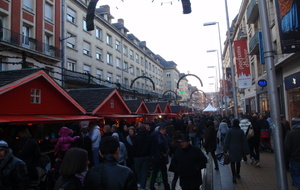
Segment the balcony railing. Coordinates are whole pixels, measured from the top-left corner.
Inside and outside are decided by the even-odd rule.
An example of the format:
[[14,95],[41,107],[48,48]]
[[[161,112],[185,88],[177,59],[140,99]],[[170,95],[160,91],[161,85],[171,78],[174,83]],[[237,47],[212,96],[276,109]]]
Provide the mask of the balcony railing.
[[257,19],[259,15],[258,5],[257,0],[251,0],[251,1],[248,6],[247,11],[247,24],[255,23],[255,22]]
[[47,44],[44,43],[28,36],[17,33],[14,32],[5,28],[2,28],[2,36],[0,37],[0,41],[9,43],[32,50],[36,51],[43,54],[57,58],[61,58],[61,50],[58,48],[54,46]]

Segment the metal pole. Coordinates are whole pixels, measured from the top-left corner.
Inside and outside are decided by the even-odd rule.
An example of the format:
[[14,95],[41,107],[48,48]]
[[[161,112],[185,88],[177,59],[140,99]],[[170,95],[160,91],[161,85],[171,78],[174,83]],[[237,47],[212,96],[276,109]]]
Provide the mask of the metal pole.
[[279,107],[278,101],[279,102],[276,85],[276,77],[275,72],[274,55],[272,49],[272,45],[270,29],[268,17],[267,13],[267,8],[265,0],[258,1],[259,8],[259,12],[261,24],[264,51],[264,55],[266,64],[266,68],[268,79],[268,90],[269,102],[271,110],[271,114],[273,131],[273,135],[275,155],[278,184],[278,189],[283,190],[287,190],[288,188],[286,172],[283,148],[282,135]]
[[[225,110],[225,114],[228,115],[227,103],[225,83],[225,71],[223,59],[222,47],[221,42],[221,38],[220,31],[219,22],[217,22],[218,24],[219,41],[220,51],[220,55],[222,67],[222,81],[221,85],[222,84],[221,86],[223,87],[223,98],[221,100],[222,102],[224,97]],[[223,105],[222,103],[222,107],[223,109]],[[223,114],[223,111],[222,112]]]
[[218,94],[219,102],[218,100],[219,111],[220,109],[219,113],[221,112],[221,113],[223,117],[223,110],[222,112],[221,108],[223,108],[222,103],[221,88],[221,76],[220,71],[221,73],[220,68],[219,53],[217,50],[218,65],[218,80],[220,81],[217,81],[219,85],[218,88],[219,86],[218,90]]
[[233,96],[234,100],[234,118],[237,119],[239,118],[238,113],[238,108],[237,99],[236,90],[235,73],[235,68],[233,62],[233,56],[232,43],[232,39],[230,29],[229,17],[228,12],[227,0],[225,0],[226,15],[227,25],[227,35],[229,43],[230,57],[230,63],[232,79]]
[[[63,87],[65,86],[64,81],[64,75],[65,59],[65,44],[64,40],[60,40],[61,42],[61,59],[62,57],[61,66],[61,81],[62,79],[61,86]],[[61,35],[63,39],[65,35],[65,0],[62,0],[62,14],[61,16],[62,22]]]

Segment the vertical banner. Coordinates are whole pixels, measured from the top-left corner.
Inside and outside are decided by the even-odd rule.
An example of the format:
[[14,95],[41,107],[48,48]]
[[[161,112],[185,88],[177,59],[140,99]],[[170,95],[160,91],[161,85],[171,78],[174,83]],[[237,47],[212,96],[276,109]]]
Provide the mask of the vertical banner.
[[252,86],[252,79],[250,71],[250,66],[248,54],[247,45],[247,40],[245,39],[241,40],[234,41],[234,46],[236,62],[236,66],[238,82],[238,88],[251,88]]
[[281,39],[282,52],[285,53],[292,53],[300,51],[300,24],[299,26],[300,18],[300,3],[299,1],[287,0],[279,0],[277,1],[276,1],[279,13],[278,23]]
[[233,87],[232,82],[233,78],[232,80],[231,68],[226,68],[226,73],[227,83],[224,84],[227,84],[226,92],[226,96],[230,97],[228,98],[233,98]]
[[261,64],[265,64],[264,51],[263,45],[262,32],[259,32],[259,45],[260,59]]

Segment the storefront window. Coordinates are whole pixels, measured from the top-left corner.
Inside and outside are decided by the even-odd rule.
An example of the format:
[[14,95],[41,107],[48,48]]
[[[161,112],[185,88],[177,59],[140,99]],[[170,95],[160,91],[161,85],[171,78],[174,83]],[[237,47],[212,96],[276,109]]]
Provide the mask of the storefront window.
[[268,96],[267,92],[265,93],[259,94],[259,106],[260,104],[259,111],[261,113],[265,113],[269,112],[269,107]]
[[289,112],[290,118],[297,117],[299,117],[300,115],[300,89],[299,87],[297,88],[289,89],[287,94],[288,94],[288,98]]

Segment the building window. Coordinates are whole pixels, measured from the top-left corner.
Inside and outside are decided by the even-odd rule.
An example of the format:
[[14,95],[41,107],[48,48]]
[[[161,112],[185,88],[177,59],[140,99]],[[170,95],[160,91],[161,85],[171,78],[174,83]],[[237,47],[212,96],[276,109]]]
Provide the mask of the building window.
[[112,37],[111,36],[107,34],[106,39],[106,41],[107,45],[112,46]]
[[121,62],[120,58],[116,58],[116,67],[121,69]]
[[45,35],[45,39],[44,50],[46,54],[50,55],[50,50],[51,40],[51,36],[47,35]]
[[133,50],[130,50],[130,59],[134,60],[134,54]]
[[76,45],[76,36],[74,34],[68,33],[68,36],[72,36],[73,37],[67,38],[66,46],[73,49],[76,49],[75,43]]
[[128,72],[128,63],[126,62],[124,62],[123,69],[124,70]]
[[76,24],[76,12],[71,9],[68,7],[67,10],[67,20],[72,23],[75,24]]
[[39,89],[31,89],[30,102],[30,103],[39,104],[41,103],[41,90]]
[[96,73],[98,77],[98,84],[102,84],[103,76],[103,71],[98,69],[97,68]]
[[85,73],[90,73],[91,71],[91,66],[84,64],[83,67],[83,71],[87,72]]
[[83,22],[83,30],[86,31],[87,31],[87,27],[86,20],[84,17]]
[[141,57],[141,65],[144,65],[144,59],[145,58]]
[[130,72],[133,76],[134,74],[134,66],[132,64],[129,69],[130,69]]
[[103,40],[102,39],[102,29],[101,29],[98,27],[96,27],[96,38]]
[[44,15],[45,13],[44,17],[45,15],[45,20],[52,22],[53,20],[53,6],[47,3],[45,3],[45,11]]
[[116,47],[115,46],[116,50],[120,51],[120,43],[117,39],[115,43]]
[[170,72],[166,72],[166,77],[169,78],[171,77],[171,73]]
[[107,60],[107,64],[112,65],[113,65],[113,63],[112,54],[108,53],[107,54],[107,58],[106,56]]
[[83,42],[83,54],[87,55],[91,55],[90,48],[91,50],[90,43],[84,42]]
[[171,81],[166,81],[166,87],[171,87]]
[[110,101],[110,108],[114,108],[114,100],[112,98]]
[[30,29],[29,27],[24,25],[22,29],[22,45],[28,47],[29,47],[29,41],[30,33]]
[[128,56],[128,50],[127,46],[124,45],[123,48],[123,54],[127,56]]
[[137,54],[136,53],[135,58],[137,63],[139,63],[139,55]]
[[34,4],[33,1],[35,0],[23,0],[23,8],[31,12],[33,12],[34,8]]
[[136,75],[139,76],[140,76],[140,69],[138,68],[136,68]]
[[112,80],[113,82],[112,73],[107,73],[107,81],[109,82],[108,85],[108,86],[112,86]]
[[96,48],[96,59],[102,61],[102,50],[98,48]]
[[67,63],[67,69],[71,71],[76,71],[76,63],[73,61],[68,60]]
[[116,78],[116,83],[121,83],[121,78],[122,77],[118,76]]

